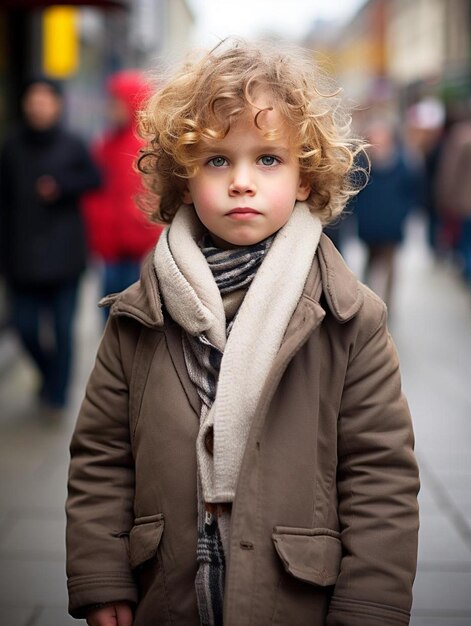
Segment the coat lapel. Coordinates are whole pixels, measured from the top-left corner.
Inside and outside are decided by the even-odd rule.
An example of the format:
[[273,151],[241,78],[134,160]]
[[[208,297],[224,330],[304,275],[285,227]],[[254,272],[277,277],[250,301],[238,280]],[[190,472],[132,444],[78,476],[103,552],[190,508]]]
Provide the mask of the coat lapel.
[[178,325],[174,321],[170,321],[166,324],[165,331],[165,335],[169,352],[175,369],[188,400],[195,413],[196,418],[199,420],[201,411],[201,400],[197,392],[196,386],[190,380],[185,362],[183,351],[181,331]]
[[361,307],[363,302],[363,296],[357,278],[347,265],[340,254],[331,241],[327,236],[323,235],[320,241],[317,252],[322,281],[322,290],[331,311],[334,316],[341,324],[351,319],[357,314]]

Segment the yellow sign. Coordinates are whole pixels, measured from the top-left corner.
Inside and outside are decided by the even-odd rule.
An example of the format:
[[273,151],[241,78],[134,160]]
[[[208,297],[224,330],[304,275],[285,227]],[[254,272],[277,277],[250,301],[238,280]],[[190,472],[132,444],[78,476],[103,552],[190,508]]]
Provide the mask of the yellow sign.
[[79,52],[79,46],[77,28],[77,9],[67,6],[54,6],[44,10],[43,17],[43,69],[45,74],[58,78],[66,78],[76,71],[78,66]]

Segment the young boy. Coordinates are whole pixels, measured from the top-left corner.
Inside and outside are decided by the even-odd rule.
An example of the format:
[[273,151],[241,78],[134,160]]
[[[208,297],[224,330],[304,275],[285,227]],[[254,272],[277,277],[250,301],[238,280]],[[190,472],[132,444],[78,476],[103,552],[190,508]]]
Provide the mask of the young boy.
[[169,223],[141,274],[141,281],[117,296],[109,297],[110,315],[72,441],[67,530],[70,613],[87,619],[89,626],[226,625],[372,626],[408,623],[416,561],[418,480],[410,416],[401,388],[397,356],[387,330],[385,305],[353,276],[327,238],[321,234],[322,226],[341,212],[353,189],[354,159],[362,144],[349,136],[348,119],[342,116],[337,96],[329,94],[318,73],[302,52],[231,40],[185,65],[151,98],[140,122],[149,145],[138,162],[148,189],[160,199],[153,217]]

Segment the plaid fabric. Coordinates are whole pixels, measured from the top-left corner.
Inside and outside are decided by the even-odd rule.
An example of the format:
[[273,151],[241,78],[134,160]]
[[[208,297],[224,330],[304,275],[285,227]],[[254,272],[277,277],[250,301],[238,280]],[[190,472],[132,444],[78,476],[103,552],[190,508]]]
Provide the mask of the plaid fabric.
[[225,250],[215,247],[209,234],[205,234],[202,239],[199,245],[207,261],[219,290],[222,295],[229,293],[238,289],[247,287],[252,281],[258,268],[260,265],[274,238],[274,235],[250,247],[229,250]]
[[[225,567],[225,557],[217,518],[207,511],[203,500],[200,480],[198,477],[198,513],[197,572],[195,583],[201,626],[223,626],[223,602]],[[221,295],[227,294],[242,288],[248,288],[273,240],[273,236],[253,246],[231,250],[223,250],[215,247],[208,233],[200,240],[199,245],[208,263]],[[183,346],[185,361],[190,379],[195,385],[202,401],[201,418],[205,417],[213,404],[216,394],[218,376],[223,355],[221,351],[211,344],[204,335],[193,336],[183,333]],[[233,321],[226,328],[229,336]]]

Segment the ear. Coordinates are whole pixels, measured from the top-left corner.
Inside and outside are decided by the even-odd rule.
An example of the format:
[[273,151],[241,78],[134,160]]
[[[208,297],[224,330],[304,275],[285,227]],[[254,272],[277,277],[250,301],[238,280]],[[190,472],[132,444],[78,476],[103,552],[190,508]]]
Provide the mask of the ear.
[[297,202],[298,201],[303,201],[307,200],[310,194],[311,190],[311,188],[309,182],[300,178],[298,185],[296,197]]
[[184,204],[192,204],[192,198],[190,190],[189,190],[187,186],[183,191],[182,195],[182,199]]

